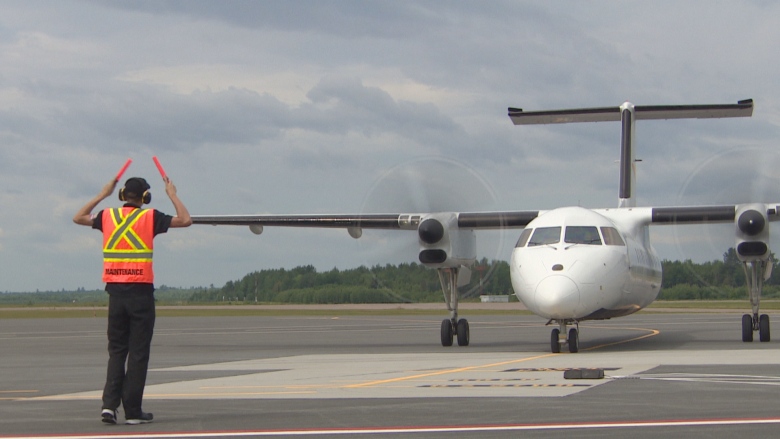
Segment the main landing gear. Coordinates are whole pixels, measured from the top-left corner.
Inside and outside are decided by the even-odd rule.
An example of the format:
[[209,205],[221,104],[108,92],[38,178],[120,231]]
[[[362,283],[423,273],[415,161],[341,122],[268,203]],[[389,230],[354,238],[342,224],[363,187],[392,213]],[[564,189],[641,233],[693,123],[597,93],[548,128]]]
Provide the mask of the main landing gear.
[[[551,320],[546,324],[557,323],[560,328],[556,328],[551,331],[551,353],[561,353],[561,345],[567,344],[570,353],[576,353],[579,351],[578,322],[570,319],[565,319],[557,321]],[[567,330],[567,325],[572,323],[576,326]]]
[[437,271],[443,291],[445,302],[450,313],[450,319],[443,320],[441,326],[441,342],[442,346],[452,346],[455,335],[459,346],[468,346],[470,341],[470,333],[468,321],[465,319],[458,319],[458,283],[457,283],[459,268],[439,268]]
[[759,315],[759,307],[762,289],[764,280],[771,275],[771,261],[750,261],[744,263],[748,292],[752,308],[752,314],[744,314],[742,318],[742,338],[743,342],[753,342],[753,336],[755,331],[759,332],[759,338],[761,342],[770,342],[770,331],[769,316],[765,314]]

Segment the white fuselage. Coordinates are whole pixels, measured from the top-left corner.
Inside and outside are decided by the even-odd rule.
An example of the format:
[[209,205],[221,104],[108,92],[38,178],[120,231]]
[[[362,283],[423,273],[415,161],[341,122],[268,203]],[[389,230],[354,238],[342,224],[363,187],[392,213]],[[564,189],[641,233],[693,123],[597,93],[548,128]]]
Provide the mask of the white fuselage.
[[511,280],[516,296],[535,314],[556,321],[612,318],[633,313],[652,303],[659,293],[662,279],[661,264],[649,241],[648,225],[650,210],[641,208],[627,208],[591,210],[579,207],[567,207],[543,212],[525,228],[512,254],[510,265]]

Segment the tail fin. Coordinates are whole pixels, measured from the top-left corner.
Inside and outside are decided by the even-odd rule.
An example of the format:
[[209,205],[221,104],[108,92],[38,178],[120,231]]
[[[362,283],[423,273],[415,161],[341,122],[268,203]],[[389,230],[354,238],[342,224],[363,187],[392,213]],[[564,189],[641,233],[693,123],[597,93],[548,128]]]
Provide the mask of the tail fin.
[[635,186],[634,129],[635,120],[647,119],[645,120],[698,118],[751,117],[753,110],[753,99],[746,99],[734,104],[694,105],[635,106],[628,101],[617,107],[606,107],[526,112],[521,109],[509,107],[508,113],[514,125],[614,121],[621,121],[622,132],[621,139],[619,192],[619,207],[634,207],[636,203],[634,190]]

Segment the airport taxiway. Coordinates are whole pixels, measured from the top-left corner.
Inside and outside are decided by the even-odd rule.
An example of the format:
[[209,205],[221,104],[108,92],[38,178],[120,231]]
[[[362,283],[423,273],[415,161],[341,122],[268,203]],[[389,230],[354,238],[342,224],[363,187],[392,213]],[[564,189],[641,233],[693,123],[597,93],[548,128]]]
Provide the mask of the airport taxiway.
[[[471,323],[471,345],[443,348],[439,343],[439,325],[445,314],[384,316],[341,314],[337,306],[326,316],[236,317],[158,317],[143,409],[155,413],[155,423],[140,426],[106,425],[99,421],[100,397],[106,362],[105,319],[0,319],[0,437],[223,437],[282,436],[349,437],[385,435],[419,437],[507,437],[522,435],[526,437],[655,437],[665,435],[692,437],[773,436],[780,426],[780,343],[741,343],[740,313],[642,313],[617,320],[582,323],[579,354],[549,354],[549,329],[540,318],[527,315],[461,313]],[[604,371],[605,379],[567,380],[562,375],[570,368],[596,368]]]

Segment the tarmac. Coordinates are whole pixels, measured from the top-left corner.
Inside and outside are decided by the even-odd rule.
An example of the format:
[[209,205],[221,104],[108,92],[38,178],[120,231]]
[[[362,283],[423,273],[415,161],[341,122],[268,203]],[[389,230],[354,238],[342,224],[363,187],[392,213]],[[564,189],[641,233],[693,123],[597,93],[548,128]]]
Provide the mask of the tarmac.
[[[423,315],[359,315],[350,307],[333,307],[323,316],[197,317],[158,317],[143,408],[154,413],[154,423],[136,426],[100,423],[101,394],[107,359],[105,318],[0,319],[0,438],[74,438],[283,437],[292,436],[337,437],[533,437],[692,437],[775,436],[780,425],[780,343],[741,342],[741,312],[644,312],[618,319],[580,324],[580,353],[549,354],[550,327],[542,319],[530,315],[469,313],[462,307],[460,316],[470,319],[471,345],[442,347],[439,341],[440,321],[448,315],[442,308]],[[603,371],[603,379],[564,379],[564,372],[574,369]]]

